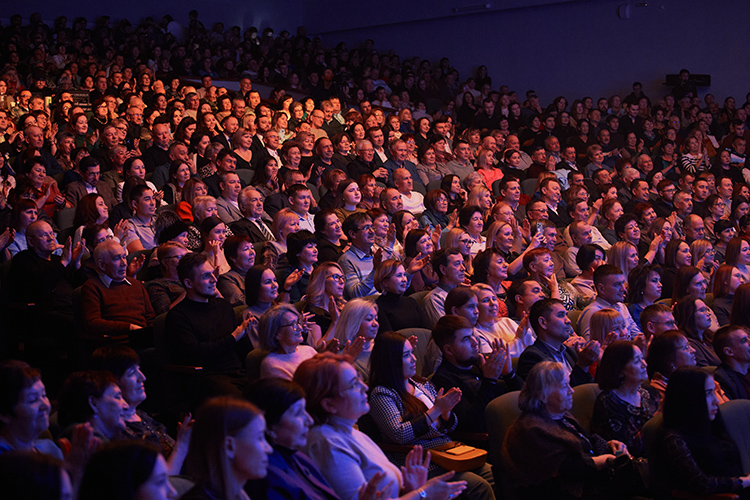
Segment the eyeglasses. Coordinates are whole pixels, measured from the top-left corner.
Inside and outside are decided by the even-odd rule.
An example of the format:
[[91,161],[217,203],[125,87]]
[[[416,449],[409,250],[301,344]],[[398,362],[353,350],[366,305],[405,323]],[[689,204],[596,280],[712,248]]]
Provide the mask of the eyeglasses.
[[345,277],[343,275],[339,274],[335,274],[333,275],[327,276],[326,280],[327,279],[331,279],[335,281],[343,282],[345,281]]
[[280,325],[280,328],[290,327],[294,330],[299,330],[301,331],[304,327],[304,325],[302,321],[298,319],[298,320],[288,324],[284,324]]

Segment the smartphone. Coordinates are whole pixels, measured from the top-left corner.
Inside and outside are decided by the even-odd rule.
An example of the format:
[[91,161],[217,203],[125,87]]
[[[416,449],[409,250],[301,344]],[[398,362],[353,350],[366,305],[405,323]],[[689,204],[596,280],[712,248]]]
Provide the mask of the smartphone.
[[539,222],[537,222],[536,225],[536,233],[542,233],[543,231],[543,223]]

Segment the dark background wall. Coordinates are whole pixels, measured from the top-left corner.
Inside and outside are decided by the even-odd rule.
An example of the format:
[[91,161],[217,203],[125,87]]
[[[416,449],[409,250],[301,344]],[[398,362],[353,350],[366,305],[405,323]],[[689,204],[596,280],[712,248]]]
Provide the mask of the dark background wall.
[[64,12],[70,21],[74,16],[83,15],[92,21],[99,15],[108,14],[114,20],[125,16],[134,21],[149,14],[156,19],[167,13],[186,26],[188,10],[195,8],[206,26],[220,19],[227,26],[273,27],[276,33],[285,28],[293,33],[299,25],[306,25],[310,36],[320,35],[327,47],[344,40],[351,49],[366,38],[373,38],[377,50],[395,49],[402,58],[416,55],[431,59],[435,65],[442,56],[448,57],[464,79],[480,64],[487,64],[494,88],[504,83],[520,93],[533,87],[546,104],[560,93],[571,99],[585,95],[594,97],[628,93],[633,80],[641,80],[648,95],[658,98],[665,93],[664,76],[685,67],[696,73],[711,74],[711,88],[700,88],[700,93],[711,92],[720,99],[732,94],[741,103],[750,88],[747,72],[750,43],[750,2],[742,0],[657,0],[652,2],[589,0],[380,0],[373,2],[338,0],[290,0],[282,2],[257,1],[244,3],[233,1],[164,0],[160,3],[81,1],[71,2],[40,0],[34,3],[15,5],[15,11],[25,15],[38,10],[50,21]]

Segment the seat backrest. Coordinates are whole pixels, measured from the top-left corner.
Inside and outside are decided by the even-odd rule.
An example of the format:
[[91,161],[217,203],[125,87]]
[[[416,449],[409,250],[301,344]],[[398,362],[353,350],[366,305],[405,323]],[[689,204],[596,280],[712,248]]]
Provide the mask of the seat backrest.
[[246,185],[250,185],[254,176],[255,171],[251,169],[236,169],[236,173],[240,178],[242,182]]
[[270,352],[259,348],[256,348],[249,352],[246,357],[245,362],[248,380],[253,381],[259,379],[262,362],[269,353]]
[[720,410],[728,432],[737,445],[741,458],[743,470],[746,475],[750,472],[750,400],[740,399],[730,401],[721,405]]
[[491,401],[487,406],[485,410],[485,419],[489,437],[488,462],[493,464],[498,468],[501,463],[501,455],[502,445],[506,434],[511,426],[522,413],[518,406],[518,397],[521,391],[513,391],[500,396]]
[[59,211],[54,215],[54,220],[60,230],[72,228],[75,216],[76,208],[65,208]]
[[597,383],[581,384],[573,388],[573,404],[571,412],[583,429],[590,433],[591,431],[590,427],[593,414],[594,405],[598,396],[602,392]]
[[534,178],[529,178],[531,179],[526,179],[522,181],[520,185],[522,193],[531,196],[534,194],[538,180]]
[[440,179],[438,180],[434,180],[429,182],[426,188],[428,192],[432,190],[438,189],[442,188],[441,187],[442,180]]
[[423,291],[416,292],[409,296],[412,298],[416,301],[420,309],[422,309],[424,305],[424,301],[426,296],[429,292],[431,290],[421,290]]
[[407,338],[414,336],[418,339],[416,348],[414,350],[414,354],[416,358],[417,369],[416,373],[421,374],[427,347],[431,339],[431,331],[423,328],[408,328],[406,329],[398,330],[397,333]]
[[654,446],[657,434],[662,426],[663,421],[663,417],[662,413],[658,413],[645,423],[642,429],[642,434],[646,457],[650,456]]
[[568,311],[567,315],[571,322],[571,325],[576,333],[580,335],[580,333],[578,330],[578,321],[583,311],[577,309],[573,309],[570,311]]

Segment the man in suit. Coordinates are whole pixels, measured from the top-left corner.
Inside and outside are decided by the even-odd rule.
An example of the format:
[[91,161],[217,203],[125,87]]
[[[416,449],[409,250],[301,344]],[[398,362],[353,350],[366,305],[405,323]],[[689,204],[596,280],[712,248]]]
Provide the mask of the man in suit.
[[220,122],[224,130],[211,138],[211,142],[216,142],[221,144],[229,151],[233,150],[232,137],[239,128],[239,123],[236,117],[232,115],[229,115]]
[[165,164],[169,162],[168,149],[171,142],[171,135],[169,123],[161,122],[157,120],[153,126],[153,144],[143,152],[142,160],[146,168],[147,172],[153,172],[157,166]]
[[576,344],[576,348],[570,347],[564,343],[570,336],[572,332],[571,322],[561,301],[556,299],[543,299],[533,304],[530,310],[529,321],[537,336],[537,340],[530,346],[525,349],[519,358],[517,371],[519,376],[524,379],[536,364],[543,361],[552,361],[561,363],[569,376],[571,386],[575,386],[593,382],[593,378],[589,371],[590,366],[599,359],[600,346],[597,341],[582,341]]
[[747,329],[741,326],[733,325],[728,325],[721,328],[716,332],[713,342],[714,349],[721,361],[714,373],[714,377],[726,394],[731,399],[750,399],[750,381],[747,376],[750,365],[750,340]]
[[219,175],[220,180],[219,184],[221,192],[221,196],[217,200],[217,215],[227,225],[242,218],[242,213],[239,208],[238,197],[242,188],[239,176],[234,172],[225,172]]
[[275,240],[269,225],[263,220],[264,216],[264,201],[260,192],[253,187],[247,187],[240,192],[238,200],[242,218],[232,223],[230,227],[232,231],[235,235],[247,235],[253,244]]
[[79,170],[82,177],[82,180],[69,183],[66,188],[66,198],[73,206],[77,206],[79,200],[88,194],[99,194],[102,198],[110,211],[117,203],[111,188],[107,184],[106,182],[100,179],[100,164],[98,159],[92,156],[82,158],[79,164]]

